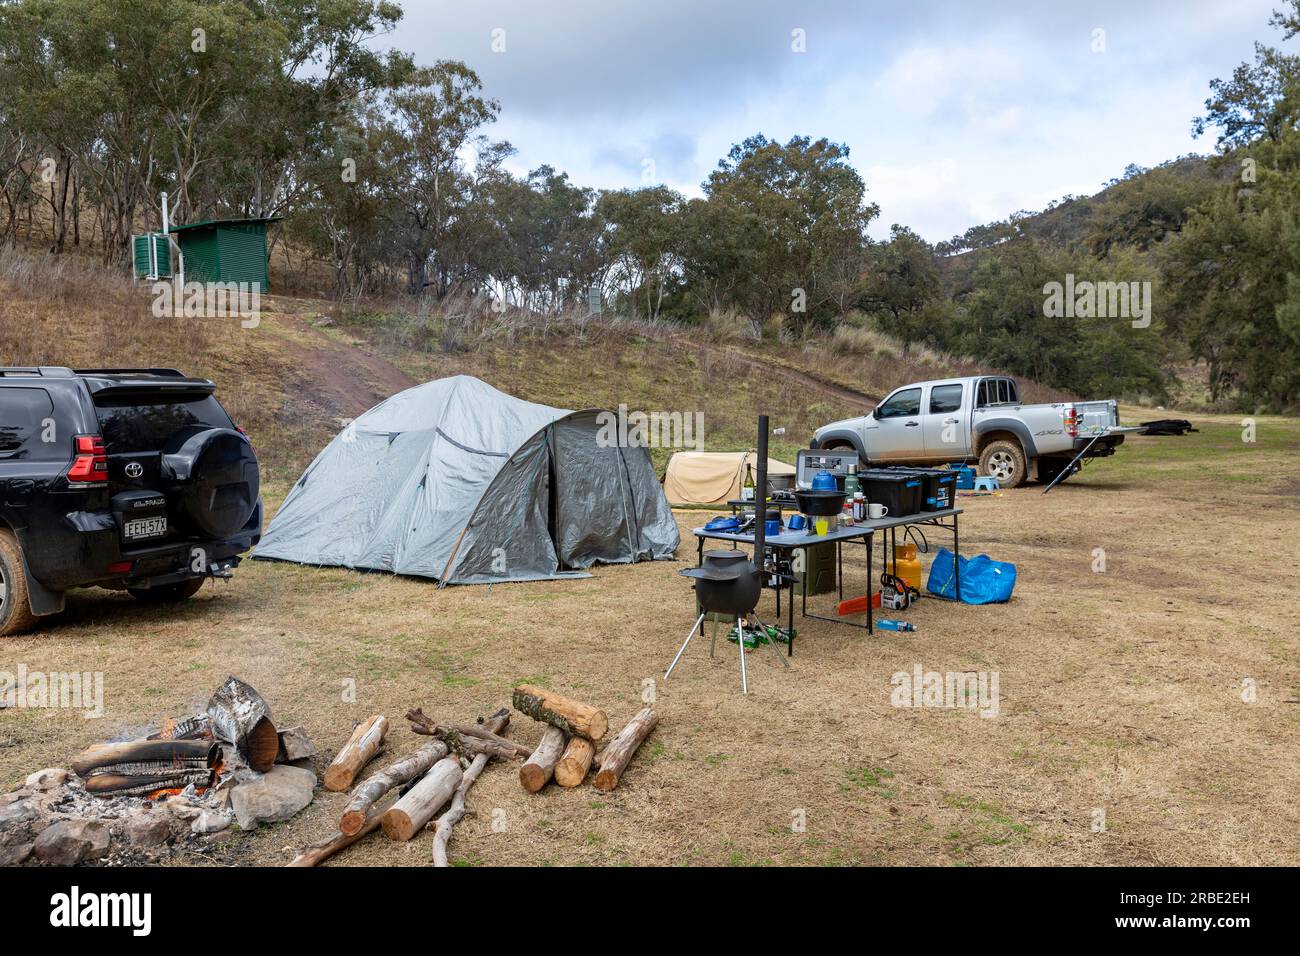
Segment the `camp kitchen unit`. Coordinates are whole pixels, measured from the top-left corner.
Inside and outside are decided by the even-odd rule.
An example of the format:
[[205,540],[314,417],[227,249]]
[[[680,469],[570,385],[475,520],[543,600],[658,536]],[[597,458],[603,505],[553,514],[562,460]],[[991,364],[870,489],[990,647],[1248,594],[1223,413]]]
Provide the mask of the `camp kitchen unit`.
[[[799,588],[801,616],[855,626],[874,632],[875,569],[872,555],[875,536],[880,532],[882,570],[897,573],[898,536],[925,539],[923,529],[940,529],[953,535],[953,595],[959,594],[959,517],[963,510],[956,506],[956,472],[945,469],[895,468],[860,470],[860,460],[853,450],[804,449],[797,454],[793,489],[767,480],[766,468],[760,482],[769,492],[752,500],[729,500],[732,518],[720,517],[692,530],[697,542],[697,567],[706,565],[705,543],[712,540],[769,548],[775,556],[775,573],[764,575],[763,586],[775,591],[777,620],[781,617],[782,591],[792,591],[786,602],[788,654],[792,655],[795,632],[793,589]],[[846,548],[861,546],[866,572],[866,595],[845,606],[844,560]],[[837,590],[841,606],[836,617],[809,612],[808,595]],[[852,513],[855,498],[859,508],[872,501],[879,515],[864,513],[842,520],[839,513],[847,508]],[[865,611],[865,623],[844,620],[849,605]]]
[[[778,620],[781,613],[781,592],[800,589],[800,616],[862,628],[874,634],[873,599],[876,592],[874,585],[873,538],[878,531],[881,535],[881,567],[887,569],[891,566],[890,556],[897,545],[897,529],[918,526],[942,529],[952,534],[954,561],[954,593],[960,594],[959,557],[959,519],[962,509],[953,507],[940,511],[869,520],[840,528],[831,528],[825,535],[809,534],[805,528],[766,536],[765,545],[777,553],[777,566],[791,568],[783,580],[775,580],[771,575],[764,585],[776,592]],[[833,549],[839,601],[844,601],[844,545],[863,547],[863,558],[866,570],[865,623],[859,623],[841,618],[809,612],[807,606],[813,561],[809,551],[818,547]],[[752,546],[756,540],[753,532],[727,531],[698,527],[692,530],[697,542],[697,563],[703,565],[706,541],[716,540]],[[793,592],[785,601],[787,620],[788,654],[792,656],[795,632]],[[803,571],[795,575],[796,554],[802,552]]]

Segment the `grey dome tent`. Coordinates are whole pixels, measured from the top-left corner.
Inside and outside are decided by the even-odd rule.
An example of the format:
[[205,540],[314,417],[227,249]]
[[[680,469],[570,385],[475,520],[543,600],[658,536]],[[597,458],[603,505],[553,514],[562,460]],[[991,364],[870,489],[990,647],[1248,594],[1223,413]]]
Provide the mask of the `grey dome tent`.
[[470,376],[454,376],[417,386],[392,396],[359,417],[331,441],[296,482],[253,555],[308,564],[382,570],[437,579],[442,585],[549,579],[571,575],[594,564],[671,558],[680,541],[678,531],[645,447],[624,447],[602,440],[602,412],[558,409],[513,398]]

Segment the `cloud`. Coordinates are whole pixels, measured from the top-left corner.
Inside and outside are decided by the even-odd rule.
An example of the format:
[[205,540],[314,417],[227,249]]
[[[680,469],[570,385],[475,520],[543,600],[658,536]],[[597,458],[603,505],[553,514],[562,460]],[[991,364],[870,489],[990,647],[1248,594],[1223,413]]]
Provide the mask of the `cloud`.
[[[1252,41],[1268,38],[1267,19],[1277,0],[1167,0],[1028,5],[1006,0],[960,6],[927,1],[905,5],[808,0],[800,6],[774,0],[706,4],[693,0],[551,1],[498,0],[490,3],[409,3],[406,19],[389,40],[423,60],[459,58],[481,74],[487,93],[501,100],[502,114],[491,135],[511,141],[518,150],[509,167],[522,172],[546,163],[566,171],[576,183],[603,188],[636,188],[652,177],[692,196],[731,145],[758,131],[781,141],[797,134],[844,142],[882,212],[872,235],[884,235],[893,221],[909,225],[933,242],[951,237],[972,225],[1042,205],[1067,193],[1093,192],[1130,162],[1151,165],[1214,144],[1190,138],[1190,119],[1202,109],[1209,80],[1252,56]],[[792,50],[791,30],[805,31],[806,53]],[[1093,30],[1105,30],[1105,53],[1093,53]],[[492,53],[492,30],[504,30],[505,51]]]

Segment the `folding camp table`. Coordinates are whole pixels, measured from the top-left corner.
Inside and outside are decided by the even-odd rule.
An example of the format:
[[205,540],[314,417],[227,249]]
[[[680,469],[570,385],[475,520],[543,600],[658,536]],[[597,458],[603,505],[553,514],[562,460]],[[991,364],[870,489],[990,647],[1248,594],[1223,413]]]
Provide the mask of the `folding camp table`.
[[[867,580],[867,601],[866,622],[862,624],[834,617],[807,612],[807,573],[803,576],[801,600],[801,616],[864,629],[874,633],[872,606],[873,579],[872,538],[877,531],[882,533],[882,558],[885,568],[889,566],[888,547],[895,543],[897,528],[916,525],[940,528],[952,532],[954,559],[954,595],[959,595],[959,542],[958,517],[964,509],[950,508],[937,511],[857,522],[853,525],[832,528],[824,535],[809,534],[807,530],[786,530],[779,534],[766,536],[766,546],[789,555],[798,550],[832,542],[836,544],[837,575],[839,599],[844,600],[843,547],[845,543],[861,542],[864,546]],[[693,532],[697,539],[697,563],[702,565],[705,540],[719,540],[754,545],[754,534],[709,530],[697,527]],[[788,653],[793,655],[793,594],[787,612],[790,637]],[[778,621],[780,617],[780,587],[776,591]]]

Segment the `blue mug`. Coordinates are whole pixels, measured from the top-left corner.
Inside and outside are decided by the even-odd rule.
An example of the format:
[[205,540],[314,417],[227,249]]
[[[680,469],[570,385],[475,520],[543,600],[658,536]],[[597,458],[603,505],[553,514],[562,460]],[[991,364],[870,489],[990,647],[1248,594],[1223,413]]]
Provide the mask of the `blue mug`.
[[802,514],[795,514],[788,520],[788,526],[790,530],[801,530],[805,528],[807,524],[807,518]]
[[765,527],[765,534],[769,536],[775,536],[780,534],[781,530],[781,522],[777,519],[766,520]]

